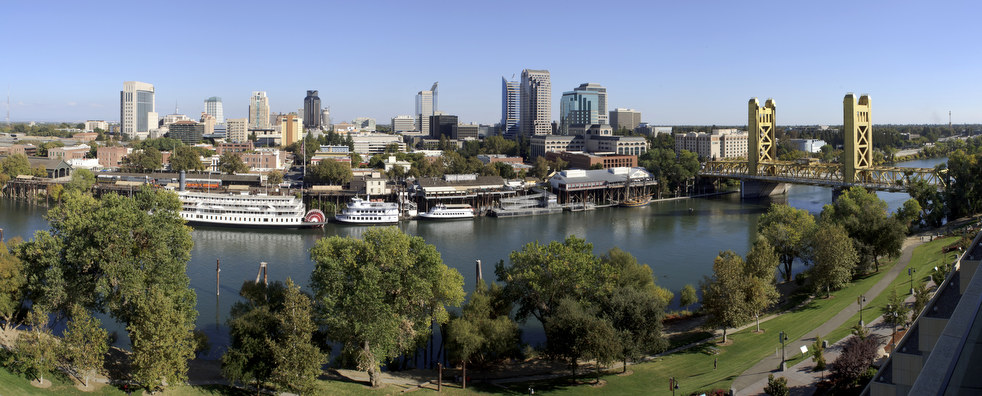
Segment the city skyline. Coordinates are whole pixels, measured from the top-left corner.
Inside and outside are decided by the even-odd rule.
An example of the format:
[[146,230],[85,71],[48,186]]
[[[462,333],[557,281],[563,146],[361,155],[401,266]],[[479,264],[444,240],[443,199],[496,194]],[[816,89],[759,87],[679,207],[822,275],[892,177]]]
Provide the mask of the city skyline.
[[[545,14],[516,12],[520,2],[502,2],[491,5],[434,3],[410,4],[310,4],[308,15],[371,15],[371,30],[358,18],[334,18],[319,31],[325,49],[298,63],[277,59],[275,51],[301,48],[308,26],[269,25],[269,33],[257,39],[251,31],[255,26],[232,21],[258,20],[251,5],[177,2],[167,8],[191,10],[173,28],[153,30],[146,36],[119,35],[115,25],[129,15],[161,15],[158,5],[65,4],[35,27],[40,10],[33,2],[6,5],[7,21],[0,29],[10,61],[0,66],[0,89],[10,89],[12,121],[79,121],[90,119],[118,121],[119,87],[124,80],[153,83],[158,104],[196,110],[207,97],[223,97],[226,118],[246,118],[251,91],[267,91],[272,113],[288,113],[302,107],[305,91],[315,87],[337,122],[368,116],[382,121],[413,112],[412,95],[440,80],[441,110],[464,121],[491,124],[500,121],[501,79],[528,69],[549,70],[554,87],[551,114],[559,115],[560,93],[584,82],[595,82],[608,88],[610,108],[632,108],[643,112],[643,121],[658,125],[745,125],[744,105],[750,97],[773,98],[781,105],[781,124],[841,124],[841,99],[847,92],[868,93],[877,101],[873,123],[947,123],[949,110],[954,123],[982,123],[982,99],[973,94],[982,90],[972,19],[982,7],[970,2],[918,4],[825,2],[818,4],[775,4],[764,8],[735,4],[607,4],[595,8],[590,17],[611,25],[606,34],[568,35],[568,21],[583,17],[565,3],[542,4]],[[524,42],[523,29],[493,29],[504,20],[510,25],[537,24],[538,45],[509,46],[508,57],[488,56],[499,46]],[[568,55],[584,47],[598,48],[596,58],[584,63]],[[217,62],[236,52],[247,53],[263,62]],[[193,45],[202,34],[214,34],[216,46],[203,49]],[[440,47],[439,57],[420,57],[419,44]],[[405,20],[447,20],[446,24],[422,24],[408,28]],[[172,45],[188,47],[182,57],[166,56]],[[317,64],[317,73],[299,72],[303,62]],[[215,64],[204,71],[188,58]]]

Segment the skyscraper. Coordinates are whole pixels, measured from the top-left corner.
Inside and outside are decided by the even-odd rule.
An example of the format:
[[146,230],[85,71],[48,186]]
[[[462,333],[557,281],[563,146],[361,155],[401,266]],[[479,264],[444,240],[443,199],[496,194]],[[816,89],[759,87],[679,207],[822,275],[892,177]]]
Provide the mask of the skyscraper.
[[249,110],[249,124],[250,128],[261,128],[265,129],[270,127],[270,116],[269,103],[265,91],[254,91],[251,96]]
[[437,113],[437,102],[436,91],[438,83],[434,83],[430,90],[420,91],[417,93],[415,106],[416,110],[415,114],[417,119],[416,126],[418,131],[429,131],[429,117]]
[[277,128],[280,130],[281,142],[282,146],[287,146],[299,140],[302,136],[301,122],[296,115],[291,113],[290,114],[278,116],[279,120]]
[[537,135],[546,135],[552,133],[551,116],[551,84],[549,70],[537,70],[525,69],[522,73],[520,91],[520,127],[522,135],[527,137]]
[[121,92],[120,111],[120,122],[122,134],[130,138],[144,138],[148,136],[150,129],[157,129],[157,115],[155,111],[155,93],[153,84],[136,81],[126,81]]
[[225,123],[222,100],[220,97],[210,97],[204,101],[204,112],[214,117],[217,124],[221,124]]
[[606,107],[606,89],[598,84],[590,83],[584,83],[572,91],[564,92],[560,104],[560,118],[558,128],[559,134],[568,135],[570,125],[576,125],[583,126],[607,124],[608,118]]
[[230,141],[240,143],[248,140],[248,134],[247,119],[243,118],[238,119],[227,119],[227,127],[226,138]]
[[520,81],[509,81],[502,77],[502,106],[501,129],[504,136],[514,139],[519,134],[519,101]]
[[326,108],[321,111],[320,116],[320,124],[322,129],[326,130],[330,128],[331,124],[330,109]]
[[304,129],[311,129],[320,128],[321,124],[321,102],[317,90],[307,90],[307,95],[304,100],[303,119]]

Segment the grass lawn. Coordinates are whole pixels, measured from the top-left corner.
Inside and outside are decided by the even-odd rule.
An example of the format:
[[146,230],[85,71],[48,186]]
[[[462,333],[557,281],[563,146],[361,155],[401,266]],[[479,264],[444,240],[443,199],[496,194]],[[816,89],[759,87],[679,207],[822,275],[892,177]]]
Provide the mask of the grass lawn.
[[[45,376],[46,380],[52,381],[52,386],[45,389],[35,387],[31,385],[29,380],[23,376],[11,372],[0,366],[0,395],[7,396],[62,395],[85,396],[125,396],[126,392],[112,386],[106,385],[101,386],[97,391],[85,392],[76,389],[70,379],[63,375],[51,376]],[[208,396],[231,395],[251,395],[252,393],[225,386],[177,386],[159,394],[166,396]],[[140,392],[132,392],[138,395]]]

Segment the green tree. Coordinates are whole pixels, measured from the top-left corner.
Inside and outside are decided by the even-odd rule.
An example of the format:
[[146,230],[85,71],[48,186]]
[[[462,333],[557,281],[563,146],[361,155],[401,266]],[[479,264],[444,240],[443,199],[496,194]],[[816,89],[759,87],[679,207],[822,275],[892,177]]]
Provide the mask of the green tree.
[[918,201],[914,199],[908,199],[901,207],[897,209],[895,216],[900,223],[906,227],[906,231],[909,232],[920,222],[920,215],[923,211]]
[[319,323],[326,327],[330,339],[343,345],[343,352],[356,357],[359,369],[367,371],[373,388],[381,386],[380,365],[416,346],[429,335],[431,322],[446,323],[449,317],[445,306],[458,306],[464,297],[462,276],[456,271],[447,267],[434,246],[426,244],[422,238],[408,236],[394,227],[369,229],[361,239],[334,237],[320,239],[311,250],[311,257],[316,266],[311,276],[311,286],[314,291]]
[[937,227],[941,226],[946,215],[947,208],[945,207],[944,196],[936,187],[929,184],[923,180],[917,180],[907,185],[907,192],[912,198],[918,202],[921,209],[919,220],[923,222],[930,227]]
[[16,328],[17,322],[16,318],[23,313],[24,287],[27,282],[26,270],[24,264],[17,256],[12,253],[18,242],[13,240],[10,246],[0,240],[0,317],[5,334]]
[[683,306],[687,309],[692,305],[698,302],[698,297],[695,288],[690,284],[686,284],[680,292],[680,305]]
[[535,242],[528,243],[519,251],[513,251],[509,256],[512,265],[505,267],[503,260],[497,264],[495,270],[498,280],[505,283],[504,292],[506,298],[517,304],[516,320],[523,321],[531,315],[544,324],[561,298],[569,297],[576,301],[583,300],[594,300],[599,291],[612,279],[613,271],[609,264],[598,259],[592,252],[592,244],[574,236],[570,236],[563,242],[553,241],[546,245]]
[[132,344],[132,377],[135,382],[151,392],[162,390],[166,384],[171,385],[187,382],[188,362],[194,357],[195,343],[193,338],[194,322],[196,315],[192,308],[189,313],[180,300],[172,300],[161,287],[153,284],[145,293],[134,296],[132,317],[127,327]]
[[838,224],[843,226],[853,240],[861,259],[862,270],[867,270],[868,263],[874,263],[877,272],[879,268],[879,256],[899,256],[906,231],[906,226],[899,221],[895,216],[888,216],[886,202],[880,199],[873,193],[860,186],[854,186],[842,194],[833,204],[825,205],[821,214],[822,220],[830,224]]
[[787,379],[784,377],[777,377],[775,378],[773,374],[768,374],[768,381],[766,386],[764,389],[764,393],[770,396],[786,396],[790,395],[790,390],[787,385]]
[[944,193],[944,202],[950,213],[951,218],[958,218],[974,214],[982,211],[982,153],[969,154],[964,150],[959,149],[951,153],[948,158],[946,178],[948,183]]
[[219,156],[219,170],[226,174],[232,175],[238,173],[248,172],[249,168],[242,160],[238,154],[228,151]]
[[914,295],[915,299],[912,308],[912,314],[913,318],[916,318],[926,306],[929,301],[931,296],[930,291],[925,282],[920,282],[914,289]]
[[57,340],[51,333],[48,323],[48,313],[34,309],[27,314],[26,321],[31,329],[19,335],[16,346],[16,351],[23,369],[27,374],[33,376],[40,382],[44,382],[43,375],[54,370],[57,360]]
[[824,357],[824,346],[823,341],[820,335],[816,335],[815,340],[812,345],[812,361],[816,363],[813,371],[821,371],[826,369],[826,361]]
[[447,330],[447,343],[448,351],[453,351],[454,358],[460,361],[462,366],[462,375],[463,379],[462,388],[466,389],[467,367],[467,363],[487,342],[487,341],[476,324],[469,320],[464,318],[454,318],[448,323]]
[[351,168],[346,165],[336,161],[330,160],[322,160],[309,170],[308,174],[314,177],[320,183],[339,185],[347,184],[353,178]]
[[65,189],[83,192],[89,192],[96,182],[95,176],[92,172],[86,169],[76,169],[72,171],[72,175],[70,181],[65,185]]
[[825,289],[828,298],[832,289],[837,290],[846,285],[851,279],[859,258],[852,241],[843,227],[833,224],[832,225],[821,223],[810,239],[808,254],[808,258],[812,265],[809,278],[817,292]]
[[501,288],[495,284],[489,288],[483,280],[478,282],[468,301],[462,307],[460,317],[452,319],[448,325],[448,351],[453,358],[463,362],[487,365],[517,354],[520,341],[518,325],[509,315],[512,306],[501,299]]
[[171,170],[175,172],[186,171],[201,171],[205,170],[205,166],[201,161],[198,154],[188,146],[177,146],[172,152],[169,162]]
[[904,301],[905,300],[903,296],[897,294],[895,289],[892,289],[886,305],[881,310],[884,323],[891,325],[894,338],[895,338],[897,327],[903,325],[908,321],[911,310]]
[[247,384],[255,382],[257,394],[270,381],[275,366],[273,352],[269,345],[270,336],[277,333],[277,322],[273,312],[283,305],[284,285],[280,282],[275,282],[268,285],[249,281],[245,281],[240,290],[240,295],[245,299],[232,305],[230,318],[227,323],[231,340],[228,350],[222,357],[222,373],[229,381]]
[[781,204],[773,204],[766,214],[761,216],[758,222],[757,230],[759,234],[764,236],[777,252],[783,265],[783,273],[787,282],[791,280],[793,262],[797,259],[803,257],[808,237],[815,227],[815,218],[805,210],[795,208]]
[[[614,331],[614,339],[615,355],[621,359],[624,364],[624,372],[629,361],[636,360],[644,355],[663,351],[669,343],[662,335],[662,322],[665,316],[666,301],[654,294],[646,292],[642,289],[630,287],[617,287],[609,296],[603,299],[600,305],[602,314]],[[607,354],[606,349],[598,349],[594,353]],[[602,348],[608,347],[612,343],[605,343]]]
[[103,367],[105,356],[109,349],[107,331],[102,328],[99,320],[95,318],[86,310],[79,305],[73,305],[70,314],[71,319],[63,336],[61,354],[76,378],[83,381],[88,388],[90,373],[99,371]]
[[560,299],[553,314],[543,325],[547,336],[547,346],[550,353],[565,360],[575,376],[578,365],[578,361],[582,358],[592,358],[597,360],[598,375],[600,366],[609,364],[617,358],[620,347],[617,342],[615,330],[609,322],[600,317],[599,308],[587,306],[568,297]]
[[321,371],[321,366],[326,358],[312,342],[313,335],[317,328],[313,321],[312,305],[309,297],[300,291],[300,288],[289,279],[286,283],[282,308],[274,314],[278,329],[277,340],[273,342],[267,341],[272,352],[274,365],[272,372],[272,382],[281,389],[300,394],[310,394],[315,391],[317,378]]
[[122,168],[127,171],[140,173],[151,172],[160,169],[162,166],[162,153],[152,146],[146,148],[141,151],[136,151],[126,156],[122,160]]
[[19,175],[31,175],[32,171],[29,160],[25,154],[13,154],[0,160],[0,173],[7,175],[11,179],[12,179]]
[[743,303],[747,299],[743,271],[744,263],[742,258],[731,251],[726,251],[720,253],[714,261],[713,270],[713,276],[705,278],[702,283],[703,297],[702,307],[708,314],[707,325],[723,329],[723,342],[726,342],[727,328],[735,327],[747,322],[751,316],[747,305]]
[[283,173],[279,171],[275,170],[267,173],[267,185],[277,186],[283,183],[284,177]]
[[47,188],[46,187],[46,192],[48,197],[56,202],[61,202],[61,196],[65,188],[63,184],[49,184]]
[[542,156],[538,156],[533,163],[533,167],[530,172],[532,176],[536,177],[537,179],[541,180],[545,179],[548,174],[549,170],[549,164],[547,160]]

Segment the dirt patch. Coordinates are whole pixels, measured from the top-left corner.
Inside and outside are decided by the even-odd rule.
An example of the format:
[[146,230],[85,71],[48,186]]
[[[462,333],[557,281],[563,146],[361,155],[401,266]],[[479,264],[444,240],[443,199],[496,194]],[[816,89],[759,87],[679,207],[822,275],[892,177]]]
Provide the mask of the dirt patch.
[[624,372],[617,373],[616,376],[629,376],[635,373],[631,370],[628,370]]
[[75,382],[75,388],[83,392],[92,392],[97,391],[107,385],[105,384],[94,381],[90,379],[88,387],[82,382]]
[[728,339],[724,342],[719,342],[715,343],[715,345],[720,346],[729,346],[733,344],[733,340],[732,339]]
[[49,388],[52,386],[52,382],[50,380],[44,379],[43,381],[35,380],[31,381],[30,384],[35,387],[44,389]]
[[606,380],[601,379],[601,380],[593,382],[590,383],[590,386],[594,388],[599,388],[605,386],[607,382]]

